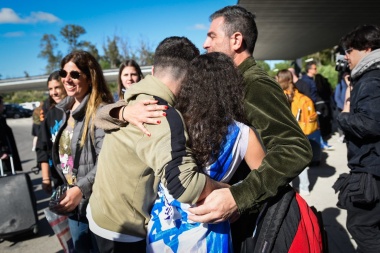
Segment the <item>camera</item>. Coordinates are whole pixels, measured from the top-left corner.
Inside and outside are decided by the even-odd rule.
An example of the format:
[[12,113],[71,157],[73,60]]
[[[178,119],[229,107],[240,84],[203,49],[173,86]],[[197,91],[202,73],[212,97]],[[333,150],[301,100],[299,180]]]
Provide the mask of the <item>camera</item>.
[[337,54],[336,63],[335,70],[339,72],[348,72],[349,70],[348,63],[346,59],[344,59],[344,55],[339,54],[338,56]]

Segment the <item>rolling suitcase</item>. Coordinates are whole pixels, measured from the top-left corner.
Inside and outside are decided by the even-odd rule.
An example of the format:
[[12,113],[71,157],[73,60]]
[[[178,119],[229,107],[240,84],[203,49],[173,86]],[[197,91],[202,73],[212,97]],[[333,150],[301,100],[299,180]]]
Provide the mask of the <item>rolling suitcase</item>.
[[28,173],[22,173],[16,174],[14,169],[13,158],[11,155],[9,158],[11,163],[12,175],[4,175],[2,161],[0,161],[0,173],[1,171],[0,180],[0,239],[3,240],[18,235],[29,233],[38,234],[38,224],[37,226],[38,219],[37,214],[36,201],[31,180]]

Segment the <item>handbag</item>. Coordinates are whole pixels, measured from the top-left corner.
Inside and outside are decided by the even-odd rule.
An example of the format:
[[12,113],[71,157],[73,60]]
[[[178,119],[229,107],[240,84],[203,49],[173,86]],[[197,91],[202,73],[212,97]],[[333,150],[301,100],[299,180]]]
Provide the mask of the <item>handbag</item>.
[[[70,216],[75,215],[73,214],[78,214],[78,207],[77,207],[73,210],[69,212],[62,212],[57,209],[57,205],[58,207],[60,202],[65,196],[66,192],[69,188],[74,186],[75,185],[70,185],[66,183],[58,186],[54,191],[51,196],[49,203],[49,210],[59,215]],[[77,141],[76,150],[74,159],[73,170],[73,177],[76,178],[78,173],[78,169],[80,156],[81,154],[82,148],[80,145],[80,138]],[[79,134],[80,137],[82,135],[83,128],[83,124]]]
[[59,215],[51,211],[48,208],[44,210],[45,216],[47,220],[57,237],[65,253],[70,253],[75,252],[74,250],[74,246],[68,222],[68,217]]
[[57,209],[57,206],[59,206],[60,201],[65,197],[66,193],[66,192],[70,187],[69,185],[65,184],[61,185],[59,185],[54,191],[50,199],[49,204],[49,210],[54,213],[58,215],[71,216],[77,213],[77,208],[70,212],[62,212]]

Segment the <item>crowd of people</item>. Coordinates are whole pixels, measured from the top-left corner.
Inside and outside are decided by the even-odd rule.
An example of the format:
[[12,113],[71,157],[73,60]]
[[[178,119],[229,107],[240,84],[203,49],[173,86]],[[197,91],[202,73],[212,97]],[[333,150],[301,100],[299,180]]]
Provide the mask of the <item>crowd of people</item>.
[[[299,194],[310,195],[307,171],[318,149],[334,149],[327,142],[333,132],[334,104],[340,110],[337,119],[340,136],[347,143],[350,174],[342,175],[334,186],[340,192],[338,206],[347,209],[347,227],[358,246],[358,252],[378,252],[380,248],[380,214],[379,210],[380,178],[378,150],[380,131],[377,103],[380,85],[379,68],[380,28],[369,25],[360,26],[342,38],[341,42],[349,68],[342,77],[334,93],[326,78],[317,73],[317,63],[313,61],[306,62],[305,75],[299,76],[293,68],[279,70],[275,80],[257,65],[253,55],[258,34],[254,14],[235,4],[218,10],[210,16],[211,23],[203,46],[208,52],[200,55],[199,49],[187,38],[174,36],[163,39],[155,49],[153,73],[144,77],[138,64],[132,59],[120,64],[117,95],[115,99],[107,85],[100,65],[92,55],[85,51],[74,51],[65,56],[60,63],[61,69],[52,73],[47,80],[49,97],[40,108],[40,125],[33,128],[33,135],[38,136],[35,147],[38,162],[42,172],[42,189],[51,195],[57,186],[65,184],[70,186],[54,210],[68,216],[75,252],[256,252],[250,241],[258,227],[266,226],[259,221],[268,209],[268,203],[281,198],[288,190],[294,178],[300,177]],[[311,230],[318,242],[312,246],[302,246],[303,252],[323,252],[321,230]],[[2,162],[8,159],[9,142],[1,130],[0,147]],[[356,194],[355,189],[364,187],[364,192]],[[272,245],[268,252],[280,247]],[[275,244],[287,244],[278,239]],[[366,182],[361,187],[355,182]],[[0,113],[3,107],[0,97]]]

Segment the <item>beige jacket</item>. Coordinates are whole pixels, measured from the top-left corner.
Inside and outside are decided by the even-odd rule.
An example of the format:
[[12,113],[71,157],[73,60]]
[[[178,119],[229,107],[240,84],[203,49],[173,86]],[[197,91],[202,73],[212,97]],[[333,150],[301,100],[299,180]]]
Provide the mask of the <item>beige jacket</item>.
[[[166,86],[156,78],[148,75],[145,79],[131,87],[125,95],[125,100],[132,104],[136,101],[144,99],[158,99],[160,104],[167,104],[170,108],[166,111],[167,116],[162,119],[162,123],[158,125],[146,125],[147,128],[152,135],[149,137],[145,135],[136,127],[132,125],[128,125],[117,130],[107,132],[104,139],[103,146],[99,155],[97,172],[90,202],[92,217],[97,225],[108,230],[124,234],[141,237],[146,237],[146,227],[150,217],[150,212],[157,195],[158,185],[160,181],[164,183],[173,197],[184,203],[196,203],[205,185],[206,179],[204,174],[198,173],[198,169],[192,156],[191,151],[187,146],[188,138],[181,114],[173,108],[174,96]],[[99,128],[101,123],[97,122]]]

